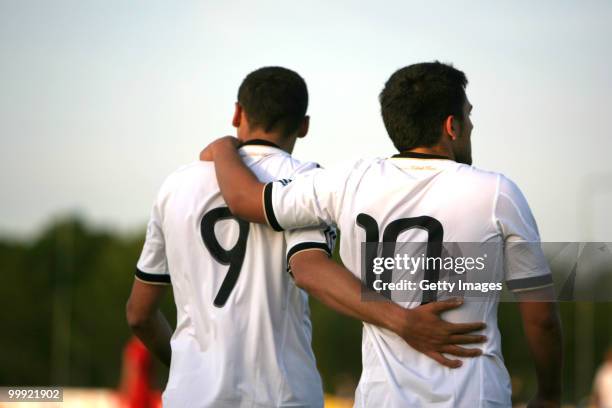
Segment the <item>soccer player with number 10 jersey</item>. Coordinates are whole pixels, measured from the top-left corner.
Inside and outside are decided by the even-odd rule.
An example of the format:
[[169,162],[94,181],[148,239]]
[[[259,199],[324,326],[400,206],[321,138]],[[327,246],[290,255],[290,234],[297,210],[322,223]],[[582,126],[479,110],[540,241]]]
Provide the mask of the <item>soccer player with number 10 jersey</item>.
[[[243,163],[236,151],[234,138],[221,138],[202,152],[202,158],[214,160],[219,187],[232,213],[245,220],[266,224],[278,231],[327,226],[338,227],[341,232],[340,255],[345,266],[358,277],[362,276],[361,243],[413,241],[442,242],[467,242],[498,245],[502,250],[504,273],[488,276],[490,282],[504,282],[516,294],[530,351],[533,356],[538,382],[538,390],[528,407],[557,407],[560,403],[562,354],[561,329],[555,302],[533,301],[540,298],[553,299],[551,274],[539,244],[539,233],[528,204],[518,187],[504,175],[471,166],[471,106],[465,91],[467,80],[464,73],[447,64],[432,62],[411,65],[398,70],[389,79],[380,95],[381,113],[388,135],[399,152],[388,158],[360,160],[334,168],[317,170],[294,178],[291,182],[260,182]],[[510,379],[501,354],[501,339],[497,324],[498,294],[481,301],[467,301],[460,307],[443,314],[450,322],[484,321],[487,325],[482,333],[486,336],[482,356],[464,360],[463,367],[454,370],[441,365],[417,351],[394,333],[375,325],[364,323],[362,343],[363,370],[355,397],[355,407],[435,407],[440,408],[511,407]],[[409,309],[436,299],[436,292],[426,291],[419,297],[400,304]],[[514,250],[521,243],[529,244]]]

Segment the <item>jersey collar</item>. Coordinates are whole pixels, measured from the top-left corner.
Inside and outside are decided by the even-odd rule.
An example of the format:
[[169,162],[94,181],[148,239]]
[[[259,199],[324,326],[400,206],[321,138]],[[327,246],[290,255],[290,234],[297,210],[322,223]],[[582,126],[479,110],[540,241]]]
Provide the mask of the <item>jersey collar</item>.
[[249,156],[256,155],[282,154],[287,155],[291,155],[279,146],[271,141],[260,139],[253,139],[242,143],[239,146],[240,151]]
[[401,152],[390,157],[393,158],[408,158],[431,159],[442,159],[446,160],[455,161],[454,160],[446,156],[436,155],[424,153],[413,152],[409,151],[404,151],[406,152]]
[[261,139],[252,139],[245,142],[241,143],[239,147],[241,147],[251,145],[267,146],[274,147],[278,149],[281,149],[278,145],[270,141]]

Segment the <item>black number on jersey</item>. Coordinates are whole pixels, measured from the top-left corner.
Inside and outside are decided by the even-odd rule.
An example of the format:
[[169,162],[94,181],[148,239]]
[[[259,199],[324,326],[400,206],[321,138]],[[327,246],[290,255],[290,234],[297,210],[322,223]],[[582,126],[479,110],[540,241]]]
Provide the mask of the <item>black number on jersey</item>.
[[[419,216],[421,217],[404,218],[393,221],[384,229],[382,242],[384,243],[382,257],[385,258],[393,258],[395,255],[395,244],[399,235],[403,232],[415,228],[419,228],[427,231],[428,235],[426,254],[427,257],[441,257],[443,242],[443,228],[440,222],[434,218],[427,216]],[[367,243],[379,243],[379,227],[377,221],[372,217],[361,212],[357,217],[357,224],[365,230]],[[373,271],[374,263],[374,259],[377,255],[378,250],[377,246],[370,245],[366,245],[366,287],[373,289],[374,282],[377,278]],[[439,278],[439,267],[438,263],[434,262],[434,268],[429,269],[425,269],[424,278],[432,282],[437,282]],[[434,290],[423,291],[422,305],[436,300],[438,293]],[[391,282],[392,276],[392,270],[385,269],[379,279],[383,282]],[[384,296],[390,299],[390,292],[387,290],[380,292]]]
[[[220,207],[210,211],[203,216],[200,227],[203,241],[206,247],[215,260],[224,265],[229,265],[229,269],[213,302],[215,306],[220,307],[224,306],[237,282],[243,263],[246,250],[249,227],[249,223],[233,216],[228,207]],[[234,247],[229,250],[224,249],[220,244],[215,234],[215,226],[218,221],[232,219],[238,222],[239,228],[239,237]]]

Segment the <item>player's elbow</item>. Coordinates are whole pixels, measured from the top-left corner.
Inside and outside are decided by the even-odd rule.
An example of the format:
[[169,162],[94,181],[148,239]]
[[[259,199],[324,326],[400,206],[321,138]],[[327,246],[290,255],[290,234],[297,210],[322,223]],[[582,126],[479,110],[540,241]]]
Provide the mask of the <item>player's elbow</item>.
[[536,332],[554,334],[560,335],[561,331],[561,323],[556,306],[552,305],[547,305],[537,310],[532,310],[531,313],[523,313],[523,318],[525,326],[533,328]]
[[550,287],[540,291],[527,292],[519,297],[519,306],[523,322],[526,327],[534,328],[539,331],[549,332],[560,331],[561,325],[558,309],[558,305],[553,301],[547,301],[554,297],[554,293]]
[[138,331],[146,327],[151,317],[148,313],[143,312],[143,309],[139,307],[131,297],[126,304],[126,318],[128,325],[132,331]]
[[297,256],[293,256],[289,261],[289,268],[295,284],[298,287],[302,289],[307,290],[308,279],[307,278],[307,274],[304,273],[304,262],[302,261],[302,257],[298,254]]
[[[308,253],[304,254],[300,254],[292,258],[290,262],[290,266],[294,280],[295,285],[312,295],[316,296],[319,290],[321,285],[317,283],[317,277],[315,272],[318,268],[317,258],[308,255],[319,255],[317,254],[311,254]],[[313,250],[308,252],[314,252]]]
[[311,288],[310,281],[308,274],[298,268],[293,268],[293,266],[291,270],[293,276],[295,285],[300,288],[308,292],[310,292]]
[[536,318],[531,319],[526,323],[535,327],[541,331],[551,332],[555,332],[560,331],[561,327],[560,321],[559,317],[555,314],[551,313],[544,316],[540,316]]

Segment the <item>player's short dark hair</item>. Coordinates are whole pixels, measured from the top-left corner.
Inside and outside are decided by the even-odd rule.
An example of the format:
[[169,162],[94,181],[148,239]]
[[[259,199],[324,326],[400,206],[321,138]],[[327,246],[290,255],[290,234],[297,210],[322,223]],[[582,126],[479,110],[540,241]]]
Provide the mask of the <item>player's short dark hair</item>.
[[414,64],[400,69],[393,73],[386,83],[379,97],[382,116],[387,132],[396,148],[401,151],[419,147],[430,147],[439,141],[444,121],[449,115],[455,115],[459,120],[463,120],[463,106],[466,98],[465,89],[468,81],[464,73],[447,64],[436,62]]
[[288,136],[299,128],[305,117],[308,104],[308,93],[306,84],[303,78],[294,71],[281,67],[263,67],[248,74],[240,86],[238,92],[238,102],[245,111],[250,126],[254,128],[262,128],[267,132],[278,129],[284,136]]

